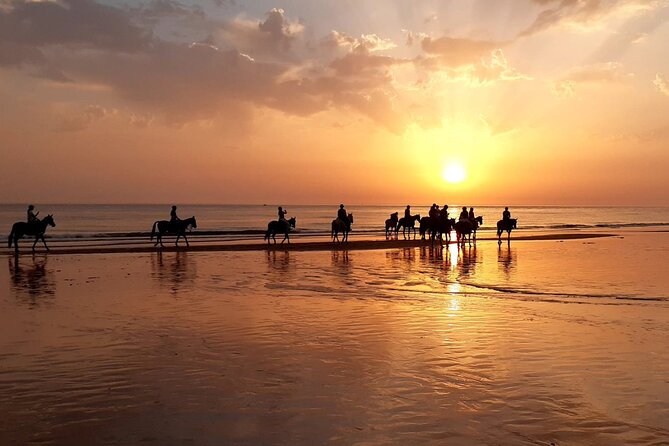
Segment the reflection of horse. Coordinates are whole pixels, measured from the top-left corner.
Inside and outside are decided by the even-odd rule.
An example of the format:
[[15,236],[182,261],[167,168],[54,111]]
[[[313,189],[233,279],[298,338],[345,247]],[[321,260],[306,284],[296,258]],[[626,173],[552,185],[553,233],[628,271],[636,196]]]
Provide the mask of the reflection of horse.
[[497,227],[498,243],[502,244],[501,243],[501,235],[505,230],[508,234],[507,242],[510,243],[510,236],[512,229],[517,229],[517,219],[508,219],[506,220],[499,220],[497,223]]
[[343,235],[341,241],[343,243],[348,241],[348,235],[350,231],[350,225],[353,224],[353,214],[349,213],[347,217],[348,223],[338,218],[332,221],[331,228],[331,234],[333,241],[340,242],[338,234],[341,232]]
[[24,302],[32,307],[40,303],[36,298],[51,296],[55,295],[55,281],[52,279],[51,274],[47,268],[47,256],[40,258],[33,255],[32,260],[32,264],[26,268],[19,263],[19,256],[16,255],[12,258],[8,258],[9,266],[9,270],[14,290],[27,293],[29,300]]
[[268,224],[268,228],[264,237],[270,245],[270,236],[276,245],[275,235],[278,233],[284,233],[284,238],[281,243],[287,240],[290,245],[289,232],[291,228],[295,228],[297,218],[293,217],[288,220],[278,220],[272,221]]
[[[186,230],[190,227],[197,228],[197,224],[194,216],[186,219],[174,221],[172,222],[164,220],[154,222],[151,234],[151,242],[156,235],[156,241],[155,246],[159,245],[164,248],[162,241],[162,236],[166,233],[176,234],[177,236],[174,246],[178,246],[179,238],[183,237],[186,242],[186,246],[190,246],[186,236]],[[156,234],[156,228],[158,229],[158,233]]]
[[474,240],[476,240],[475,237],[476,230],[478,226],[482,224],[483,220],[482,216],[479,216],[472,220],[468,219],[462,219],[455,223],[455,228],[458,242],[462,241],[463,245],[466,239],[471,244],[472,234],[474,234]]
[[393,231],[397,232],[398,214],[399,216],[398,212],[394,212],[396,213],[392,213],[390,218],[385,220],[385,229],[386,237],[389,237]]
[[396,233],[400,231],[398,230],[403,227],[403,235],[405,239],[408,231],[410,237],[412,230],[415,239],[416,234],[416,230],[415,223],[421,220],[420,214],[418,214],[407,217],[404,217],[400,219],[397,225],[396,229]]
[[56,225],[52,215],[48,215],[40,221],[28,223],[26,222],[18,222],[14,224],[8,237],[8,248],[11,248],[13,242],[15,249],[15,253],[19,253],[18,240],[26,235],[31,235],[36,237],[32,247],[34,253],[37,242],[41,239],[47,252],[49,249],[44,238],[44,234],[48,226],[56,227]]

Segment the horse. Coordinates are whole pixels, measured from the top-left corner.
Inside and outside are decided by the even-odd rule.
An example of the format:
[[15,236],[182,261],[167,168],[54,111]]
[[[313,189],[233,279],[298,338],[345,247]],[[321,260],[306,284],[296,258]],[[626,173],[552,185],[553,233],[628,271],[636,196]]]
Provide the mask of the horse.
[[416,232],[415,223],[421,220],[420,214],[418,214],[407,217],[404,217],[400,219],[395,230],[396,234],[399,232],[400,227],[403,228],[403,235],[406,240],[406,235],[408,229],[410,237],[411,231],[413,231],[414,238],[415,240]]
[[483,218],[482,216],[478,216],[471,220],[473,228],[472,226],[473,238],[475,242],[476,240],[476,236],[478,228],[483,224]]
[[50,213],[42,220],[34,222],[17,222],[13,224],[11,231],[8,237],[8,248],[11,248],[13,242],[16,254],[20,253],[19,252],[18,240],[27,235],[35,236],[35,240],[32,246],[32,250],[34,253],[37,242],[41,239],[47,252],[49,250],[44,238],[44,234],[49,226],[54,227],[56,226],[53,217]]
[[394,212],[396,213],[392,213],[390,218],[385,220],[385,229],[386,237],[389,237],[393,231],[397,232],[397,225],[399,212]]
[[[190,246],[186,236],[186,230],[190,227],[197,228],[197,224],[194,216],[183,220],[169,221],[163,220],[154,222],[152,229],[150,241],[156,236],[156,241],[154,246],[160,245],[163,248],[162,237],[165,233],[171,233],[177,235],[175,246],[178,246],[179,239],[183,237],[186,242],[186,246]],[[158,233],[156,235],[156,228],[158,229]]]
[[419,221],[419,233],[423,241],[426,237],[426,233],[429,232],[432,225],[432,217],[426,216],[427,217],[422,217]]
[[471,235],[473,232],[474,224],[472,220],[466,219],[461,219],[456,222],[454,227],[456,232],[457,237],[457,241],[459,244],[461,240],[463,245],[467,239],[471,245]]
[[267,231],[266,231],[264,239],[267,240],[268,246],[270,243],[270,236],[276,245],[276,241],[275,236],[278,233],[284,233],[284,238],[280,244],[287,240],[290,245],[289,232],[291,228],[295,228],[297,218],[293,217],[288,220],[277,220],[269,222]]
[[338,218],[332,221],[331,228],[331,235],[333,242],[340,242],[338,234],[341,232],[343,234],[342,238],[341,243],[344,243],[348,241],[348,235],[350,231],[350,224],[353,224],[353,214],[349,213],[347,217],[349,223],[348,225],[343,221]]
[[513,219],[503,220],[505,219],[497,221],[497,226],[498,244],[502,244],[501,237],[502,234],[505,230],[508,234],[507,242],[510,243],[510,236],[512,229],[517,229],[517,219]]
[[433,236],[441,241],[443,236],[446,235],[446,242],[450,244],[451,236],[451,232],[454,227],[456,223],[454,218],[447,218],[445,219],[441,218],[437,218],[434,222],[434,227],[432,228]]

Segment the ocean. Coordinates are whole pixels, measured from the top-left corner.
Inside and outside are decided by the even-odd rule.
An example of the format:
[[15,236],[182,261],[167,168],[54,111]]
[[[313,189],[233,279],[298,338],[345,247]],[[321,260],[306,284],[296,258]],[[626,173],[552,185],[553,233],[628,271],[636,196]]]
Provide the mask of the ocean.
[[[57,227],[47,230],[47,237],[53,239],[72,239],[92,241],[109,239],[146,237],[155,221],[169,219],[170,205],[154,205],[42,204],[34,203],[41,216],[53,214]],[[566,207],[544,206],[511,206],[512,218],[518,218],[518,231],[539,231],[635,228],[654,226],[669,226],[669,207]],[[277,218],[277,205],[185,205],[178,205],[178,213],[181,218],[196,216],[198,227],[190,235],[225,240],[257,239],[266,230],[268,222]],[[283,205],[288,212],[287,218],[295,217],[297,222],[294,235],[324,236],[329,233],[331,221],[336,217],[338,204],[330,205]],[[385,221],[392,212],[399,212],[401,217],[406,205],[388,206],[362,205],[349,205],[346,210],[354,215],[353,234],[362,233],[370,235],[383,234]],[[0,204],[0,227],[8,234],[12,224],[25,219],[27,205],[9,204]],[[475,213],[484,217],[483,231],[492,230],[501,216],[503,206],[481,206],[475,208]],[[428,204],[412,206],[412,214],[427,215],[429,208]],[[449,205],[452,217],[457,217],[462,205]]]

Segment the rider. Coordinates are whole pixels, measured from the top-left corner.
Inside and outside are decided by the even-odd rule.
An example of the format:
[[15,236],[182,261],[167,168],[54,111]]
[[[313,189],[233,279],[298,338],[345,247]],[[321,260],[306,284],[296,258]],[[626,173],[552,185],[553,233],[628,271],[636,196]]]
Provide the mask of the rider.
[[474,208],[472,207],[470,207],[468,215],[468,217],[470,220],[474,220],[475,218]]
[[405,210],[404,211],[404,218],[409,219],[411,218],[411,214],[410,205],[407,205]]
[[459,217],[459,220],[468,220],[469,218],[469,214],[467,210],[466,206],[463,206],[462,210]]
[[348,230],[350,230],[350,221],[349,221],[347,213],[344,207],[344,204],[340,204],[340,206],[337,213],[337,218],[345,224]]
[[287,211],[283,210],[284,209],[280,206],[279,205],[278,210],[279,221],[284,221],[286,220],[285,216],[287,213]]
[[439,208],[437,204],[435,203],[433,203],[433,204],[429,211],[429,217],[432,218],[437,218],[439,215]]
[[448,205],[445,204],[439,213],[439,217],[444,221],[448,219]]
[[39,211],[35,213],[34,210],[35,209],[34,205],[30,204],[28,207],[27,212],[27,222],[30,223],[36,223],[40,220],[36,217],[39,213]]
[[503,212],[502,216],[504,221],[510,220],[511,218],[511,214],[508,208],[509,207],[505,207],[505,209]]
[[171,209],[170,216],[170,223],[175,223],[179,221],[181,221],[180,220],[177,215],[176,210],[177,210],[177,206],[173,205]]

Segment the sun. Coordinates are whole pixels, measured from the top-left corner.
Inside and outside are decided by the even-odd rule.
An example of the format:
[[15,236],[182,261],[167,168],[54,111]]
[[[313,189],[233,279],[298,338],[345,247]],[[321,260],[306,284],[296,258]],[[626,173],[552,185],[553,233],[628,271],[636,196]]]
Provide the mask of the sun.
[[460,183],[466,179],[467,175],[466,171],[463,165],[456,162],[452,162],[445,166],[442,172],[442,177],[446,182],[453,183]]

